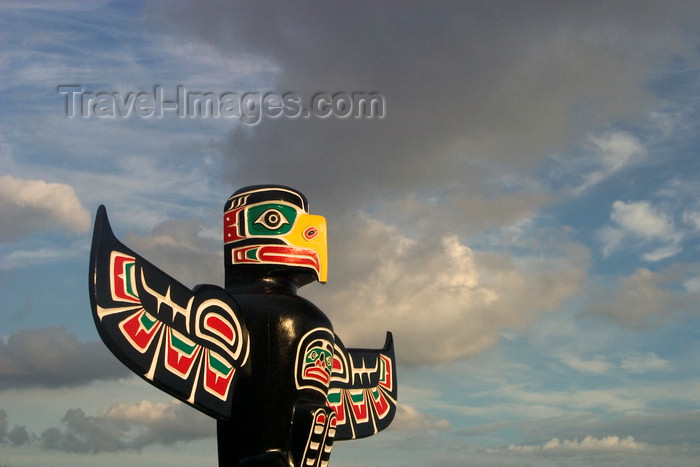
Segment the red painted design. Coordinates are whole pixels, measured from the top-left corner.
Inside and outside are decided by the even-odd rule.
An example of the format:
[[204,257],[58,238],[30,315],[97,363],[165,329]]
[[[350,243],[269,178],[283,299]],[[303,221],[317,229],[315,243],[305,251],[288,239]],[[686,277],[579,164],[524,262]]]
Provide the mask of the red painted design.
[[[317,252],[312,249],[283,245],[251,245],[233,249],[232,258],[232,263],[266,263],[283,264],[312,267],[316,271],[320,271],[320,260]],[[254,257],[250,257],[248,252],[252,250],[257,250]]]
[[171,371],[184,379],[188,377],[190,372],[201,349],[201,346],[194,344],[182,336],[176,334],[176,331],[170,329],[168,342],[166,349],[166,356],[167,366]]
[[312,267],[318,271],[320,268],[320,261],[317,252],[311,249],[279,245],[262,245],[258,253],[258,256],[262,262],[270,262]]
[[[142,308],[141,311],[134,314],[121,322],[119,326],[123,333],[130,343],[142,353],[146,351],[150,346],[162,325],[162,322],[156,320],[144,310]],[[145,326],[142,321],[142,317],[148,322],[155,322],[149,327]]]
[[232,254],[232,263],[260,263],[256,253],[255,258],[249,258],[247,255],[248,251],[256,250],[260,247],[257,245],[249,246],[238,248],[233,249]]
[[204,385],[207,390],[221,399],[226,401],[232,379],[236,369],[226,363],[222,358],[210,351],[207,351],[207,354]]
[[346,397],[345,390],[337,389],[330,389],[328,393],[327,400],[328,406],[333,409],[337,416],[337,424],[345,424],[347,420],[346,419],[345,399]]
[[[128,277],[127,264],[131,264],[132,269],[135,267],[135,258],[133,257],[121,254],[116,252],[112,252],[112,267],[113,293],[115,298],[119,300],[127,301],[136,303],[140,303],[135,290],[129,291],[127,285],[131,282]],[[132,288],[136,285],[135,284],[131,284]]]
[[350,391],[350,397],[349,397],[353,414],[356,421],[361,423],[369,420],[369,415],[366,395],[363,390],[361,395],[355,394],[353,398],[353,391]]
[[319,358],[315,363],[314,366],[307,367],[304,371],[304,376],[307,378],[314,379],[320,382],[324,385],[328,386],[330,379],[330,375],[325,363],[323,359]]
[[384,374],[380,375],[379,386],[386,388],[387,390],[391,392],[393,387],[393,373],[392,362],[389,358],[382,354],[381,353],[380,358],[382,362],[383,369],[383,373]]
[[315,227],[309,227],[304,230],[303,235],[303,236],[306,240],[310,241],[317,237],[320,233],[319,229]]
[[371,391],[372,393],[372,400],[377,413],[377,415],[380,419],[385,417],[390,411],[390,406],[387,400],[382,391],[378,389],[375,389]]
[[337,417],[337,420],[338,424],[345,424],[346,422],[346,412],[345,405],[342,401],[340,404],[332,407],[336,413]]
[[225,321],[219,316],[215,314],[209,314],[205,319],[205,327],[210,330],[211,330],[225,338],[227,341],[232,343],[234,339],[234,331],[230,324]]
[[242,208],[234,209],[230,211],[224,213],[223,222],[223,226],[224,244],[228,243],[246,238],[243,232],[240,231],[238,223],[238,213],[244,209],[243,206]]

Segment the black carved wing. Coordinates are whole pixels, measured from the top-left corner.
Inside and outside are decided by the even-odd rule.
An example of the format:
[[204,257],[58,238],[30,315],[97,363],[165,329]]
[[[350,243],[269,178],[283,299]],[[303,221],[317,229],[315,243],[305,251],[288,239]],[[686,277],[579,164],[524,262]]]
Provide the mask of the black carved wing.
[[198,286],[192,291],[167,275],[118,241],[112,232],[104,206],[99,206],[96,217],[90,261],[90,298],[96,327],[103,341],[119,360],[137,374],[155,386],[211,416],[224,420],[231,418],[232,398],[236,381],[247,369],[250,349],[248,332],[235,300],[222,288],[211,285]]
[[347,440],[370,436],[387,427],[394,418],[397,402],[397,377],[392,334],[388,331],[384,348],[379,350],[365,349],[346,349],[336,334],[335,339],[335,348],[331,380],[327,398],[329,405],[336,411],[337,423],[336,440]]

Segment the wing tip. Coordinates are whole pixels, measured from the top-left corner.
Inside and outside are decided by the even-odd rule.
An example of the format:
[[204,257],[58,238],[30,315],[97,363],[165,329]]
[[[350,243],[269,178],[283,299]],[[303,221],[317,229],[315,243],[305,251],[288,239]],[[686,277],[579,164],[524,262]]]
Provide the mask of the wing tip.
[[96,212],[93,233],[92,248],[92,252],[96,253],[99,249],[102,238],[110,238],[114,236],[111,227],[105,206],[100,204]]
[[105,205],[100,204],[97,209],[95,219],[95,230],[105,224],[109,226],[109,222],[107,214]]
[[385,342],[383,350],[386,351],[393,350],[394,343],[393,339],[393,335],[391,331],[387,331],[386,336]]
[[100,204],[96,212],[92,238],[90,255],[89,286],[89,293],[92,307],[95,312],[97,304],[96,289],[97,275],[98,273],[100,252],[103,247],[105,242],[109,242],[109,239],[114,237],[111,228],[105,206]]

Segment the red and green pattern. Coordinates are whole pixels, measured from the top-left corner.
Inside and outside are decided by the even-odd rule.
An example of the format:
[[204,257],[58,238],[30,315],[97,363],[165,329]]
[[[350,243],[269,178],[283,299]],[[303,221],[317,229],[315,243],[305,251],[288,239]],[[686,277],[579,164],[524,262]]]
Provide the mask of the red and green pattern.
[[206,366],[204,388],[210,393],[223,400],[227,397],[232,379],[235,373],[235,368],[231,365],[227,363],[225,359],[213,351],[207,350]]
[[220,419],[230,419],[237,370],[246,367],[250,350],[248,332],[232,298],[224,289],[214,286],[202,286],[193,291],[173,279],[122,244],[114,237],[102,207],[98,212],[91,256],[90,295],[94,319],[101,337],[110,350],[129,368],[155,386],[202,411]]
[[163,323],[157,320],[142,308],[119,323],[119,327],[127,340],[131,345],[141,353],[145,353],[151,346],[157,336],[161,336],[159,332],[163,326]]
[[[124,338],[133,348],[144,354],[155,349],[153,362],[150,371],[145,375],[146,379],[153,381],[157,372],[164,369],[183,380],[188,380],[194,370],[198,374],[203,374],[202,387],[209,393],[223,401],[227,400],[235,371],[234,367],[221,355],[196,343],[171,327],[156,319],[142,308],[130,314],[118,324]],[[191,398],[196,392],[196,387],[192,387]],[[164,355],[161,363],[159,355],[162,351]]]
[[380,419],[384,418],[389,412],[391,407],[383,391],[378,388],[372,388],[367,391],[371,397],[371,401],[377,414]]
[[327,402],[330,408],[334,409],[337,416],[337,425],[343,425],[347,423],[346,413],[345,406],[345,401],[344,399],[347,391],[339,388],[330,388],[327,397]]
[[321,263],[318,253],[312,249],[293,246],[270,244],[265,244],[261,245],[248,245],[232,249],[231,263],[236,264],[282,264],[298,266],[306,266],[311,267],[318,271]]
[[165,363],[167,369],[183,379],[188,379],[193,368],[201,351],[202,347],[198,345],[180,333],[171,328],[168,334]]
[[379,356],[380,369],[379,386],[380,386],[390,392],[394,390],[393,367],[393,363],[391,359],[385,355],[381,354]]
[[397,401],[396,384],[393,355],[393,344],[389,335],[384,350],[374,351],[363,349],[346,349],[336,336],[335,354],[333,359],[331,384],[327,396],[327,403],[337,415],[337,433],[336,438],[341,440],[358,438],[372,435],[389,425],[395,413]]
[[351,390],[346,390],[346,396],[351,408],[351,412],[356,423],[360,424],[369,422],[370,415],[368,406],[367,389]]
[[[202,347],[175,330],[152,317],[143,308],[122,321],[120,327],[127,341],[140,352],[144,353],[154,345],[161,347],[157,342],[161,342],[161,338],[165,336],[163,365],[166,370],[184,380],[188,380],[194,368],[197,373],[204,373],[203,386],[206,391],[222,400],[227,399],[233,377],[236,369],[230,364],[220,354]],[[159,369],[155,369],[147,375],[147,379],[153,380],[153,374]]]
[[[226,400],[235,371],[234,367],[219,354],[211,350],[202,351],[202,347],[171,327],[166,325],[142,308],[123,319],[119,325],[125,339],[130,345],[141,353],[147,352],[152,346],[165,340],[163,346],[165,355],[162,366],[170,372],[186,381],[195,367],[199,373],[203,369],[203,386],[206,391],[222,400]],[[134,283],[136,263],[133,257],[113,252],[112,282],[117,296],[131,301],[131,297],[139,300]],[[234,341],[234,329],[219,316],[208,314],[204,321],[205,328],[228,341]],[[155,371],[151,371],[147,374],[152,380]],[[207,358],[200,358],[205,353]],[[159,356],[157,350],[155,356]]]
[[112,295],[112,299],[116,301],[122,301],[136,303],[140,303],[136,287],[136,279],[135,275],[136,267],[136,262],[134,257],[121,253],[117,251],[113,251],[110,260],[110,287]]

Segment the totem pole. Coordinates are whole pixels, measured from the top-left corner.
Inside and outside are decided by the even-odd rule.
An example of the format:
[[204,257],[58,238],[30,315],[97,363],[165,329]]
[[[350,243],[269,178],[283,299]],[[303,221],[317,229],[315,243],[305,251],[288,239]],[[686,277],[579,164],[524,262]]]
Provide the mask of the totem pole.
[[95,324],[104,343],[122,363],[151,384],[216,419],[219,466],[327,466],[334,440],[349,440],[372,435],[390,425],[396,411],[397,381],[392,336],[388,332],[383,349],[347,349],[333,330],[331,323],[323,312],[296,293],[297,288],[316,280],[325,283],[327,270],[326,218],[309,214],[307,200],[299,191],[283,186],[263,185],[243,188],[232,195],[225,205],[223,220],[225,267],[225,289],[212,285],[198,285],[192,291],[119,242],[111,231],[104,206],[97,210],[90,261],[90,296]]

